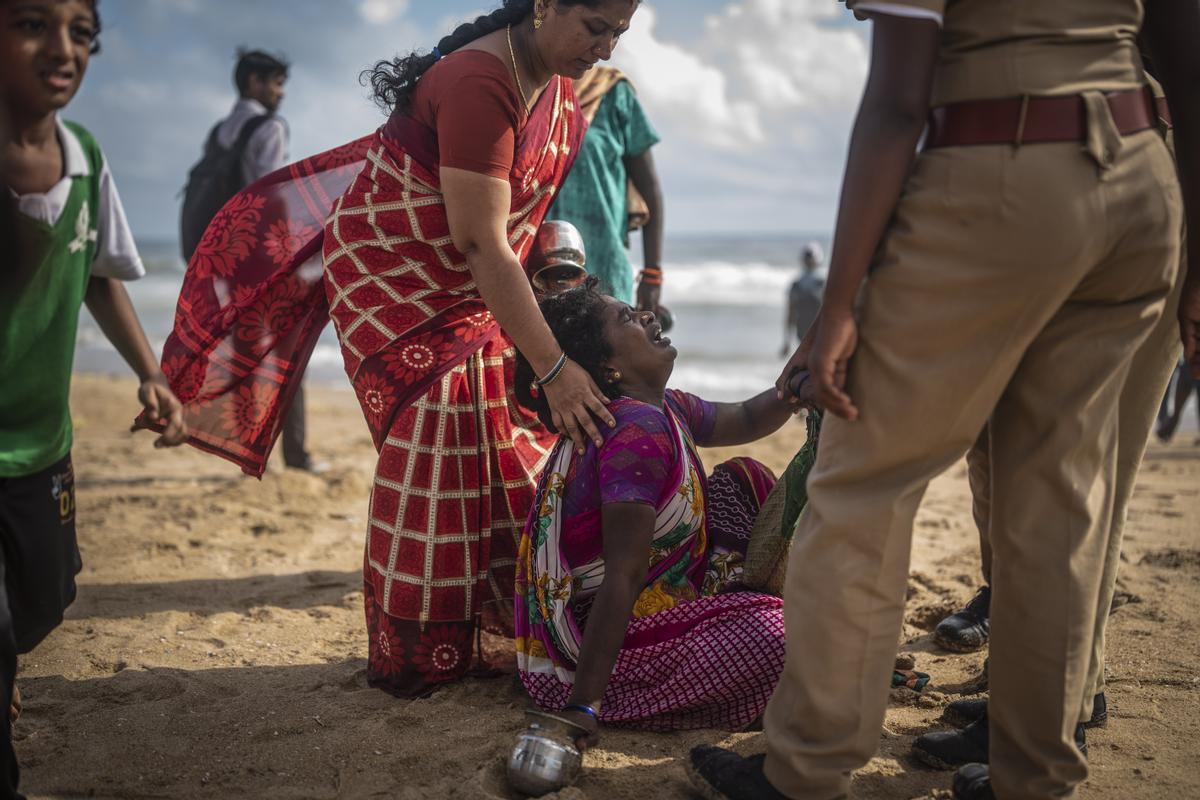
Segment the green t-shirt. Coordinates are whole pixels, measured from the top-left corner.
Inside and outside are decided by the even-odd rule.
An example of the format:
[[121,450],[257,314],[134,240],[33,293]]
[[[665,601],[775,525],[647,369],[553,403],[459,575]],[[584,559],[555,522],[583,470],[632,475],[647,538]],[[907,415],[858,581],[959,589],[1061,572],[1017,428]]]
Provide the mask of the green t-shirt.
[[605,96],[584,138],[579,154],[547,217],[569,221],[579,229],[586,247],[586,266],[589,274],[599,277],[601,291],[632,305],[634,297],[633,275],[626,249],[628,221],[627,176],[624,158],[639,156],[658,142],[659,138],[628,81],[619,81]]
[[22,251],[38,263],[25,286],[0,298],[0,477],[16,477],[36,473],[67,455],[72,443],[72,426],[69,408],[69,393],[78,321],[97,248],[97,226],[103,158],[98,144],[82,126],[66,123],[78,139],[91,166],[90,175],[73,177],[69,197],[54,226],[18,214],[19,233],[26,243]]

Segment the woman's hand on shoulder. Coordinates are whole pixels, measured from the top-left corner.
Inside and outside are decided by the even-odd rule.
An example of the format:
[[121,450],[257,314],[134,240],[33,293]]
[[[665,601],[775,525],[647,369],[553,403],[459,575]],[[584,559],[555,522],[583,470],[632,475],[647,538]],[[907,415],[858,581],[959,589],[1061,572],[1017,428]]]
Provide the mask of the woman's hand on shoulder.
[[578,453],[584,453],[589,438],[598,447],[603,445],[604,439],[596,422],[611,428],[615,426],[615,420],[606,407],[608,401],[587,372],[571,360],[567,361],[560,374],[549,384],[541,388],[546,395],[555,428],[570,438]]

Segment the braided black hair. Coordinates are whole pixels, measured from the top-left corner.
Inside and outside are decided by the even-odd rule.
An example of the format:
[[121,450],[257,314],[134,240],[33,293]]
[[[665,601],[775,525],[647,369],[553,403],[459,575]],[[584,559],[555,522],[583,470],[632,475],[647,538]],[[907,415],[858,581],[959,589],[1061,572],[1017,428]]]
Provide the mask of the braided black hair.
[[[416,52],[390,60],[382,60],[361,74],[363,82],[370,85],[377,103],[386,110],[408,108],[411,96],[419,78],[437,62],[438,56],[431,52]],[[437,49],[443,57],[482,37],[511,25],[517,25],[534,11],[534,0],[502,0],[502,5],[491,13],[477,17],[474,21],[460,25],[437,43]],[[606,0],[557,0],[560,6],[584,5],[594,9]]]
[[[604,334],[604,313],[607,305],[604,297],[597,289],[598,279],[592,275],[584,284],[541,301],[539,307],[551,331],[567,357],[583,368],[607,397],[614,399],[620,395],[617,385],[609,381],[604,372],[604,363],[615,354]],[[536,377],[533,367],[523,355],[518,352],[515,375],[515,393],[520,404],[536,413],[546,428],[556,433],[545,392],[540,390],[537,397],[532,396],[531,385]]]

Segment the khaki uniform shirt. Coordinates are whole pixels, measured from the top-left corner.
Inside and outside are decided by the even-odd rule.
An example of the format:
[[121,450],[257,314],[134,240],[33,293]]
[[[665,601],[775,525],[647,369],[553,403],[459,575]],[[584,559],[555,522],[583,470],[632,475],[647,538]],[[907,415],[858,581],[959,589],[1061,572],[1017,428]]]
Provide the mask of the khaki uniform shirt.
[[940,20],[942,32],[931,103],[934,107],[961,101],[1034,95],[1075,94],[1090,90],[1111,91],[1139,88],[1145,81],[1136,38],[1142,23],[1144,0],[845,0],[858,16],[888,14]]

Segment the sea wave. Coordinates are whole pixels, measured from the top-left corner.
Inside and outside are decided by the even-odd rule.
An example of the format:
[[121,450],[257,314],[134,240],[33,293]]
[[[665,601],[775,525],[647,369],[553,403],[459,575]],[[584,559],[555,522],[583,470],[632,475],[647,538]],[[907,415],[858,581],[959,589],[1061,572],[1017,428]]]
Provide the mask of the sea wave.
[[668,304],[690,304],[782,307],[786,299],[786,291],[796,276],[796,271],[760,262],[742,263],[715,260],[688,264],[665,264],[664,269],[663,303]]

